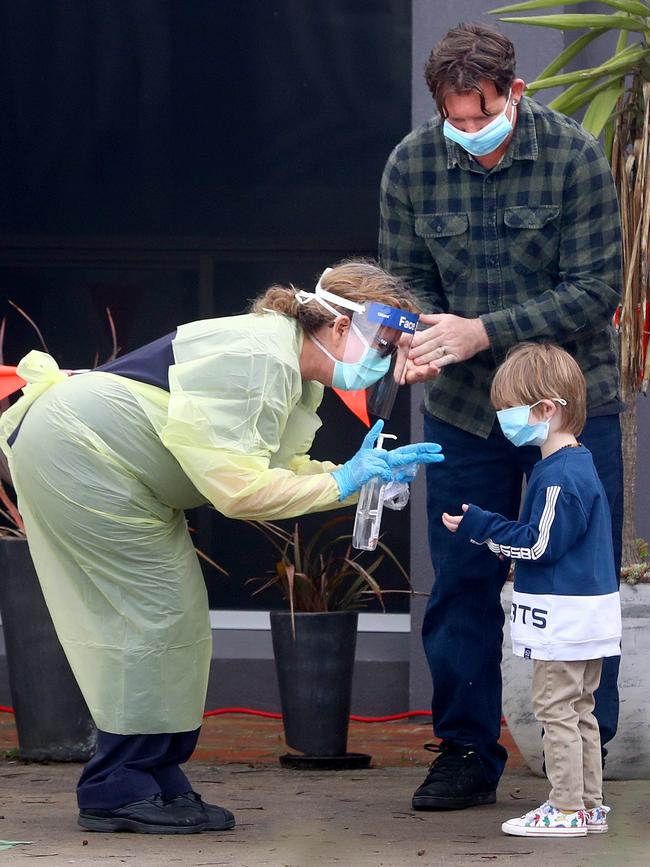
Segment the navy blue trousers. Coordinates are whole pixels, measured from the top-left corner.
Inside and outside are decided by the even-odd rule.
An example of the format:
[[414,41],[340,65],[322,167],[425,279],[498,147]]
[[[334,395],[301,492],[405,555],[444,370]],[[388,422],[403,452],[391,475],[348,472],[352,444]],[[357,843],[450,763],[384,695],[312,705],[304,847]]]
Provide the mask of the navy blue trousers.
[[98,730],[97,751],[84,768],[77,789],[78,806],[82,809],[113,809],[160,793],[166,799],[189,791],[193,788],[179,765],[187,761],[195,748],[201,728],[192,731],[164,734],[124,735],[112,734]]
[[[502,434],[497,422],[487,440],[425,415],[425,440],[441,443],[446,461],[427,467],[427,502],[430,548],[435,580],[423,622],[423,643],[433,681],[433,728],[437,737],[463,745],[472,745],[481,758],[488,778],[497,783],[503,771],[508,753],[499,743],[501,712],[501,662],[504,615],[499,596],[511,562],[499,559],[484,546],[470,545],[447,530],[441,522],[441,513],[460,514],[462,503],[472,503],[515,520],[519,513],[523,476],[528,477],[540,455],[539,448],[513,446]],[[620,574],[623,514],[623,480],[620,424],[618,414],[589,418],[580,440],[591,452],[610,504],[616,567]],[[600,687],[596,694],[595,714],[599,723],[602,745],[613,739],[618,723],[618,657],[605,658]]]

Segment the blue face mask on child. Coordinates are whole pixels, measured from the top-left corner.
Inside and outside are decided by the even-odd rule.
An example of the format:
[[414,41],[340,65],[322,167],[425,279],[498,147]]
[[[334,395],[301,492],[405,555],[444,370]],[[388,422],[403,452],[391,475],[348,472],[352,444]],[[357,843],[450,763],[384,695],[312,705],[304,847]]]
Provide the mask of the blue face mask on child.
[[382,356],[379,352],[368,345],[359,332],[356,332],[365,345],[361,358],[355,362],[345,362],[337,359],[311,334],[310,338],[321,351],[334,361],[334,368],[332,386],[344,391],[359,390],[364,390],[380,380],[388,371],[391,361],[391,356]]
[[443,125],[443,132],[446,137],[456,143],[473,156],[486,156],[497,149],[513,131],[513,122],[505,115],[512,95],[510,90],[506,104],[502,112],[479,130],[471,133],[465,132],[455,127],[446,119]]
[[[541,400],[531,405],[522,405],[498,411],[497,416],[500,426],[505,437],[516,446],[536,446],[540,447],[546,442],[549,432],[549,421],[535,423],[531,425],[528,421],[531,410],[541,402]],[[566,400],[558,398],[551,399],[566,407]]]

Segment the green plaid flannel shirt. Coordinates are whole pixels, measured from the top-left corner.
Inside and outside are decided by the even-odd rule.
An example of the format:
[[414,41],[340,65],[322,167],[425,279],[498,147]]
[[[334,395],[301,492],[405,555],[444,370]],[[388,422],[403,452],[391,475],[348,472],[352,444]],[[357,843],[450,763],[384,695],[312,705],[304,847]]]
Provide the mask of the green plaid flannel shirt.
[[510,347],[521,341],[550,341],[561,345],[576,358],[587,379],[589,411],[615,400],[618,392],[617,337],[611,323],[621,292],[621,247],[618,203],[609,165],[598,143],[574,121],[524,97],[511,142],[500,164],[488,172],[461,148],[444,137],[438,116],[411,132],[391,153],[382,178],[379,250],[381,265],[403,278],[428,310],[483,320],[491,346],[463,363],[449,365],[426,387],[425,408],[433,416],[482,437],[488,437],[496,416],[488,398],[492,375]]

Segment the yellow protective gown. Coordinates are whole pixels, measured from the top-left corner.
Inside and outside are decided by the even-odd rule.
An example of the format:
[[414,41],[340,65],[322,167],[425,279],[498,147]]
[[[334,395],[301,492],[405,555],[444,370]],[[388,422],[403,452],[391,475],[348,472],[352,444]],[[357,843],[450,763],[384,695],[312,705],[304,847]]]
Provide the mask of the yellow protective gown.
[[[303,336],[295,321],[272,313],[207,320],[180,326],[173,344],[175,363],[169,370],[170,392],[101,371],[66,377],[47,354],[32,352],[19,364],[19,374],[28,381],[23,397],[0,418],[0,445],[7,454],[36,569],[58,634],[97,726],[117,734],[143,734],[194,730],[201,724],[211,655],[211,635],[206,587],[187,529],[183,510],[208,501],[227,516],[273,519],[340,506],[337,486],[329,471],[336,465],[310,460],[307,454],[320,423],[316,413],[323,391],[322,385],[301,380],[298,362]],[[11,447],[6,442],[19,423],[21,427]]]

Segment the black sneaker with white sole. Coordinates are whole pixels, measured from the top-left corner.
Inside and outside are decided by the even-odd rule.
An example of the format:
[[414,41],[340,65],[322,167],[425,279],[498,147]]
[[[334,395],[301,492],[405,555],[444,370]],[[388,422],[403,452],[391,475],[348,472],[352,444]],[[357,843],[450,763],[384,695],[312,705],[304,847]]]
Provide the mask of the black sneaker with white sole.
[[432,750],[441,753],[430,766],[426,779],[413,795],[412,806],[414,810],[451,810],[462,809],[496,802],[496,783],[491,783],[487,780],[480,758],[471,746],[456,745],[448,741],[444,741]]

